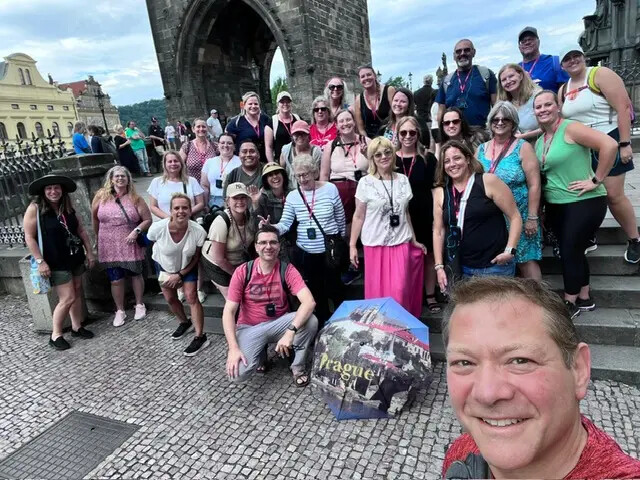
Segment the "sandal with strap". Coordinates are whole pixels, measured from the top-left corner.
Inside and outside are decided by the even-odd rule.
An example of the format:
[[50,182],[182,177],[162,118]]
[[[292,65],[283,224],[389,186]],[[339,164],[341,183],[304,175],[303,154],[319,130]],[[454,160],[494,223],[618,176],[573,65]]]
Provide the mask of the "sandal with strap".
[[309,383],[311,378],[310,374],[306,372],[304,372],[294,375],[294,382],[295,386],[299,388],[306,387]]
[[[436,293],[429,295],[426,296],[427,302],[427,307],[429,310],[429,312],[434,314],[439,313],[442,311],[442,306],[438,303],[436,297]],[[434,300],[433,302],[429,302],[429,298]]]

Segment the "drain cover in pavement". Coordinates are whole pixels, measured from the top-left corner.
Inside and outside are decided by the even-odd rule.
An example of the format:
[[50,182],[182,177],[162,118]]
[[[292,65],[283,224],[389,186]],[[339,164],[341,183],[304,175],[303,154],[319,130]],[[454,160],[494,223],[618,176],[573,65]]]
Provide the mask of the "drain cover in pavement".
[[80,412],[72,412],[51,427],[0,462],[0,478],[81,479],[98,465],[140,427],[103,417]]

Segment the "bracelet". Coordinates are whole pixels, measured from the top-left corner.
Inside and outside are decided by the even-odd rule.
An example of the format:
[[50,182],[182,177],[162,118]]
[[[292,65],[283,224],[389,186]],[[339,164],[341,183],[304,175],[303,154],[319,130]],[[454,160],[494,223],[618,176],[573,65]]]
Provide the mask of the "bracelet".
[[538,216],[528,216],[527,219],[527,221],[530,220],[536,221],[540,219],[539,218]]
[[178,277],[179,275],[181,281],[184,281],[184,278],[180,271],[176,273],[178,274]]
[[434,267],[435,271],[444,269],[444,265],[442,264],[436,264]]

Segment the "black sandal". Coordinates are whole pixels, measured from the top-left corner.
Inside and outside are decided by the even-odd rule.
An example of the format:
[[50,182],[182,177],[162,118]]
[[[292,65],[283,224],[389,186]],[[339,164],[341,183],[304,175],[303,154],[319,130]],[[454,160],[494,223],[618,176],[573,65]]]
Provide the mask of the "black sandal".
[[305,387],[309,384],[311,377],[310,373],[305,372],[301,372],[301,373],[294,375],[294,384],[299,388]]
[[[439,313],[442,311],[442,306],[438,303],[435,292],[434,294],[428,295],[426,296],[427,302],[427,306],[429,310],[430,313],[434,314]],[[429,302],[429,298],[430,299],[436,300],[433,302]]]

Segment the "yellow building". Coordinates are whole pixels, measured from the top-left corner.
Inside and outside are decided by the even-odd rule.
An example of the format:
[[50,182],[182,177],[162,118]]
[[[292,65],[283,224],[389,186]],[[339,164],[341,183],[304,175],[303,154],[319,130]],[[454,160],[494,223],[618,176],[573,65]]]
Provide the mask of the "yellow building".
[[45,81],[35,66],[36,61],[24,53],[15,53],[4,58],[4,62],[0,62],[0,143],[9,142],[15,142],[16,136],[26,140],[32,140],[32,134],[38,137],[46,137],[48,131],[62,139],[70,147],[74,124],[78,118],[75,99],[71,91],[61,91],[52,80]]

